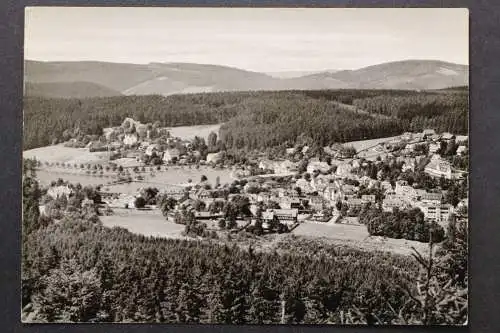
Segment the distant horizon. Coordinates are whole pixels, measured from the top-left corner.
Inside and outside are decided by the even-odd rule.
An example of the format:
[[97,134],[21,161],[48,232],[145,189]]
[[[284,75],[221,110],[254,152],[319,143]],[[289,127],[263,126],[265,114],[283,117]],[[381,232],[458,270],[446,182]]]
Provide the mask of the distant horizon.
[[25,58],[40,61],[95,61],[136,64],[159,63],[190,63],[219,65],[263,73],[272,72],[342,70],[357,69],[382,63],[415,59],[442,61],[459,64],[469,64],[469,41],[468,10],[464,8],[296,8],[178,7],[37,7],[25,8]]
[[154,61],[141,63],[106,61],[92,59],[84,60],[51,60],[29,59],[25,58],[24,61],[28,61],[48,63],[77,63],[90,62],[114,64],[133,65],[146,65],[158,63],[159,64],[189,64],[207,66],[217,66],[237,69],[251,72],[267,74],[280,73],[298,73],[302,72],[307,74],[308,73],[332,72],[349,71],[354,71],[369,67],[390,63],[420,61],[431,61],[448,63],[461,66],[470,66],[467,64],[459,63],[438,59],[416,59],[412,58],[376,63],[357,68],[327,68],[314,70],[302,69],[299,68],[295,69],[276,71],[257,71],[225,64],[211,63],[201,63],[177,61],[168,62]]

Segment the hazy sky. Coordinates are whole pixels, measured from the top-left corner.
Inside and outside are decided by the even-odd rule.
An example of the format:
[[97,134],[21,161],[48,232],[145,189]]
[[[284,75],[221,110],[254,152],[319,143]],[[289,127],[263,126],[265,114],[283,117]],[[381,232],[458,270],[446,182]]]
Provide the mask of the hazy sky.
[[25,38],[25,59],[53,61],[96,60],[101,61],[135,63],[164,62],[187,62],[228,65],[249,70],[268,72],[277,71],[339,69],[353,69],[388,61],[408,59],[433,59],[468,64],[468,12],[464,9],[337,9],[225,8],[119,8],[30,7],[26,9]]

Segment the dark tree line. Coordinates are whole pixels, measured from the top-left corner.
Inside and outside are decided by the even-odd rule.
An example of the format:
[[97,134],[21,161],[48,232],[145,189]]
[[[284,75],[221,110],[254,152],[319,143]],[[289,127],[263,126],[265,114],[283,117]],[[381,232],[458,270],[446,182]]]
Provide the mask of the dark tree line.
[[[29,298],[38,313],[38,320],[105,321],[197,322],[206,323],[279,323],[281,319],[281,296],[286,300],[285,310],[287,323],[315,323],[338,322],[340,309],[346,311],[354,305],[369,313],[375,313],[382,321],[389,322],[395,317],[389,313],[387,303],[398,309],[405,297],[396,285],[411,286],[409,272],[416,268],[409,259],[389,256],[377,256],[359,251],[327,249],[320,251],[305,247],[300,251],[283,254],[248,251],[239,248],[192,241],[163,240],[137,236],[119,228],[109,229],[81,220],[66,220],[41,229],[28,236],[31,284]],[[63,281],[71,281],[77,286],[85,286],[84,291],[69,290]]]
[[433,128],[439,132],[449,132],[457,134],[467,134],[468,130],[468,94],[466,91],[461,93],[437,93],[426,92],[420,93],[414,92],[405,96],[398,96],[391,93],[378,95],[373,97],[361,98],[353,100],[353,105],[367,111],[393,117],[404,121],[409,130],[416,131],[420,131],[426,128]]
[[[322,91],[232,92],[179,95],[164,97],[158,95],[105,97],[81,99],[63,99],[32,97],[27,96],[24,100],[24,148],[28,149],[47,145],[62,140],[64,131],[75,128],[87,135],[101,135],[104,127],[117,126],[128,116],[145,123],[156,122],[161,126],[174,126],[212,124],[230,121],[223,129],[224,136],[220,138],[221,144],[231,148],[262,148],[278,146],[284,143],[295,143],[296,138],[303,133],[322,145],[340,142],[389,136],[409,130],[420,130],[426,127],[431,127],[437,130],[463,134],[467,132],[468,110],[467,92],[422,92],[379,90],[326,90]],[[357,106],[371,113],[379,113],[393,117],[388,119],[343,110],[328,101],[336,101]]]
[[256,101],[252,106],[245,109],[222,126],[220,130],[220,139],[228,149],[263,149],[280,145],[284,143],[295,145],[299,136],[308,137],[319,146],[329,145],[335,142],[343,142],[394,135],[402,132],[404,129],[398,120],[375,118],[370,115],[356,113],[345,110],[340,106],[317,99],[306,98],[302,95],[293,95],[286,98]]

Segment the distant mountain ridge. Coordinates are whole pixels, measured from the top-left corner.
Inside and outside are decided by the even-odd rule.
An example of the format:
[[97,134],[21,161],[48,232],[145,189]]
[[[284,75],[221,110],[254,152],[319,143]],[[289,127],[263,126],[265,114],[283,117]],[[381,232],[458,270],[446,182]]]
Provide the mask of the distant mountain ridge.
[[90,82],[82,82],[76,81],[74,82],[41,82],[43,83],[26,82],[24,89],[25,95],[34,96],[40,96],[58,98],[75,98],[98,97],[109,97],[122,95],[120,92],[98,84]]
[[[468,85],[468,66],[433,60],[410,60],[384,63],[355,70],[346,70],[338,71],[328,70],[321,72],[296,76],[291,72],[272,75],[225,66],[187,63],[165,63],[133,64],[100,62],[95,61],[59,62],[46,62],[26,60],[24,77],[27,87],[25,94],[30,95],[53,97],[90,97],[115,95],[147,95],[154,94],[165,95],[204,92],[262,90],[307,90],[330,89],[397,89],[416,90],[439,89]],[[78,93],[78,85],[84,92]]]

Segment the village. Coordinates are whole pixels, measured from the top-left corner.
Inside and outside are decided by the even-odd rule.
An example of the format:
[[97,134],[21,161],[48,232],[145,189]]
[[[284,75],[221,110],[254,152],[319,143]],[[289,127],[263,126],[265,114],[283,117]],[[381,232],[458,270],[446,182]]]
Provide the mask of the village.
[[[273,159],[258,153],[258,158],[237,164],[227,160],[215,133],[211,132],[206,139],[198,137],[186,139],[171,136],[167,130],[153,124],[144,124],[127,117],[120,127],[104,128],[101,136],[82,135],[76,130],[64,145],[64,149],[77,149],[83,153],[99,155],[99,159],[85,164],[48,162],[37,156],[39,172],[70,176],[78,173],[82,179],[95,179],[89,183],[82,181],[82,185],[94,184],[100,193],[99,210],[111,216],[115,222],[126,212],[142,212],[156,215],[142,214],[134,223],[140,224],[150,216],[162,216],[163,223],[204,225],[191,236],[196,237],[211,234],[205,230],[217,231],[229,229],[233,232],[258,230],[257,234],[290,232],[302,223],[332,225],[344,224],[364,228],[363,217],[371,207],[389,213],[397,210],[420,209],[426,221],[437,223],[445,228],[451,214],[461,219],[467,219],[467,198],[456,194],[452,197],[448,187],[463,183],[467,171],[455,167],[451,161],[464,159],[467,155],[468,137],[426,130],[418,133],[405,133],[400,136],[340,144],[323,147],[321,152],[311,152],[311,147],[304,145],[285,148],[282,155]],[[56,199],[62,196],[70,197],[74,191],[73,185],[52,179],[46,196]],[[178,170],[197,171],[189,179],[182,181],[182,176],[160,182],[161,176],[174,173]],[[133,184],[132,190],[120,191],[122,185]],[[221,172],[216,176],[206,177],[213,171]],[[46,211],[43,204],[40,211]]]

